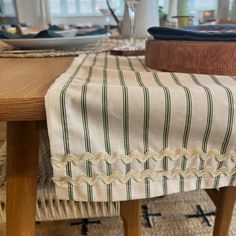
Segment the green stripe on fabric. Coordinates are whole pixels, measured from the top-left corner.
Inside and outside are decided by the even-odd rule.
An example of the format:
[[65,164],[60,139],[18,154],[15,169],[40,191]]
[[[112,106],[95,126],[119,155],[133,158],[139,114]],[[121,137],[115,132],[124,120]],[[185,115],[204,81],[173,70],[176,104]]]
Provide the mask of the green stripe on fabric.
[[[186,101],[186,112],[185,125],[182,142],[182,147],[186,149],[188,148],[188,142],[191,125],[192,117],[192,100],[191,93],[188,87],[182,85],[177,76],[175,73],[171,73],[171,75],[174,81],[177,85],[182,87],[185,93]],[[182,170],[186,170],[187,160],[185,157],[186,156],[183,156],[181,162],[181,168]],[[181,175],[180,178],[180,192],[184,192],[184,179]]]
[[[141,78],[141,76],[139,72],[135,70],[135,68],[132,63],[132,61],[128,56],[127,58],[128,62],[131,70],[135,72],[136,79],[139,85],[139,86],[143,88],[144,102],[144,115],[143,134],[143,141],[144,153],[146,153],[149,149],[149,139],[148,141],[149,135],[149,125],[150,107],[150,102],[149,91],[147,87],[146,88]],[[150,197],[150,182],[149,178],[145,178],[145,197],[148,198]],[[144,164],[144,170],[150,168],[149,160],[147,160]]]
[[[119,59],[120,58],[116,57],[116,62],[118,71],[119,81],[120,79],[120,84],[122,88],[123,106],[123,128],[124,146],[125,153],[127,156],[130,152],[129,137],[129,112],[128,93],[128,88],[125,83],[124,76],[123,72],[120,70],[120,66]],[[126,188],[127,200],[131,200],[132,198],[132,185],[131,179],[129,179],[126,184]],[[126,164],[126,173],[130,171],[131,169],[131,164]]]
[[[111,155],[110,139],[109,134],[109,123],[108,104],[108,94],[107,87],[108,89],[107,82],[107,66],[108,62],[107,55],[108,55],[106,52],[104,60],[103,76],[102,91],[102,107],[103,125],[104,138],[105,150],[106,152]],[[107,201],[110,202],[112,201],[112,184],[109,184],[107,187]],[[112,169],[111,164],[110,164],[106,162],[106,172],[107,176],[113,175],[112,174]]]
[[236,83],[236,77],[232,76],[231,77]]
[[[232,175],[229,182],[229,186],[234,186],[235,184],[236,177],[236,173]],[[235,167],[236,169],[236,166]]]
[[[207,147],[210,134],[212,128],[213,112],[213,101],[211,92],[209,88],[201,84],[195,74],[189,74],[195,84],[203,88],[206,94],[207,102],[207,115],[206,126],[203,137],[202,144],[202,150],[205,152],[207,152]],[[197,177],[196,188],[197,189],[201,189],[202,177]],[[205,162],[204,160],[200,160],[199,169],[200,170],[204,168]]]
[[[166,149],[168,146],[168,141],[170,125],[171,111],[171,103],[170,92],[168,88],[169,87],[164,86],[160,80],[159,75],[158,77],[157,73],[153,73],[153,77],[157,85],[161,87],[163,89],[165,96],[165,116],[163,132],[163,149]],[[163,195],[167,195],[168,193],[168,181],[167,177],[164,176],[163,179]],[[163,167],[163,171],[164,170],[168,171],[168,158],[169,157],[165,156],[162,163]]]
[[[143,91],[144,103],[144,114],[143,133],[143,148],[145,154],[148,150],[149,152],[149,128],[150,110],[150,97],[148,88],[145,86],[142,80],[141,76],[139,72],[135,72],[136,79],[140,87],[142,87]],[[145,178],[145,197],[148,198],[150,197],[150,182],[149,178]],[[150,168],[150,164],[148,159],[144,164],[144,170]]]
[[231,90],[231,89],[226,86],[225,86],[218,80],[216,76],[210,76],[215,83],[220,86],[223,87],[226,92],[228,101],[228,116],[227,127],[223,143],[222,144],[221,150],[221,154],[225,154],[227,150],[227,149],[230,139],[232,132],[233,125],[234,113],[234,101],[233,94]]
[[[78,66],[74,72],[69,78],[63,87],[60,93],[59,101],[60,105],[61,123],[62,127],[62,131],[64,150],[64,154],[65,156],[69,154],[70,152],[70,145],[68,132],[67,115],[66,106],[65,101],[66,93],[70,85],[75,78],[79,71],[82,65],[85,61],[87,59],[88,55],[86,55],[82,61]],[[70,200],[74,200],[73,189],[73,188],[72,184],[68,183],[68,196]],[[66,175],[72,178],[71,162],[68,162],[66,166]]]
[[128,57],[126,57],[130,68],[132,72],[133,71],[136,71],[134,67],[130,58]]
[[[91,149],[90,136],[88,121],[87,106],[87,93],[88,85],[91,80],[92,73],[94,65],[96,64],[97,54],[95,54],[93,60],[92,64],[93,65],[89,66],[88,75],[81,89],[81,109],[82,121],[84,133],[85,148],[85,152],[87,152],[91,153]],[[92,178],[93,175],[92,164],[90,161],[86,161],[86,173],[88,177]],[[93,190],[91,185],[87,184],[87,192],[88,200],[89,202],[93,201]]]
[[[234,101],[233,94],[230,88],[229,88],[221,83],[216,76],[211,75],[210,77],[214,82],[217,85],[223,88],[224,88],[225,91],[227,95],[228,103],[228,115],[227,126],[225,136],[222,144],[220,153],[223,154],[225,154],[229,143],[232,132],[234,116]],[[220,180],[221,175],[220,175],[215,178],[214,187],[214,188],[218,188],[218,187]],[[222,161],[218,161],[218,169],[222,167],[224,162]]]
[[119,58],[118,56],[114,57],[116,58],[116,66],[118,71],[122,70],[121,69],[120,65]]

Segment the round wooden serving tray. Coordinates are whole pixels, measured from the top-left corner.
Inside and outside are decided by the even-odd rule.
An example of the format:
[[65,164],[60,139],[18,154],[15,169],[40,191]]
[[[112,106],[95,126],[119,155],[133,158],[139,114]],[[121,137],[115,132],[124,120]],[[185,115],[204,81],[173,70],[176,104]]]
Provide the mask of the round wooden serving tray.
[[153,69],[164,71],[176,72],[191,73],[209,74],[222,75],[236,75],[236,42],[216,42],[194,41],[185,41],[163,40],[159,40],[149,39],[146,43],[146,53],[145,62],[147,66]]

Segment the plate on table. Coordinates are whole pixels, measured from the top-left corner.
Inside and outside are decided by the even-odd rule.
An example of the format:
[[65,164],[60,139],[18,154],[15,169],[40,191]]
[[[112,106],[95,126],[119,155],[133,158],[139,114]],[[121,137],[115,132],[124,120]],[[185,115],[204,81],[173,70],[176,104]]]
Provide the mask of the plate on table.
[[24,49],[53,49],[74,48],[78,48],[82,47],[87,44],[94,43],[99,40],[103,39],[107,37],[107,34],[103,34],[101,35],[81,36],[76,37],[72,37],[52,38],[38,38],[22,39],[24,38],[18,39],[0,39],[4,42],[14,47]]

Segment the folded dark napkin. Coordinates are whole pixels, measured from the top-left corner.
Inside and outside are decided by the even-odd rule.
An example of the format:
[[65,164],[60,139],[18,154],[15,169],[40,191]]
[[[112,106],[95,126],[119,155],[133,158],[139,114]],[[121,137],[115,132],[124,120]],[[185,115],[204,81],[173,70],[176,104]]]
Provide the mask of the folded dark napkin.
[[34,34],[22,35],[13,34],[3,30],[0,30],[0,39],[24,39],[41,38],[54,38],[63,37],[63,36],[50,30],[44,30],[35,35]]
[[203,41],[215,41],[232,42],[236,42],[236,25],[223,25],[225,26],[220,25],[216,25],[212,26],[207,25],[205,26],[190,26],[180,29],[171,28],[163,27],[152,27],[148,29],[148,31],[155,39],[170,40]]
[[4,30],[0,30],[0,39],[15,39],[20,38],[20,36],[15,34],[10,33]]
[[219,32],[223,31],[221,32],[235,31],[236,33],[236,25],[231,24],[221,25],[218,24],[214,25],[195,25],[193,26],[189,25],[181,28],[183,29],[197,31],[206,31]]
[[[34,34],[22,35],[13,34],[8,32],[4,30],[0,30],[0,39],[24,39],[41,38],[59,38],[63,37],[61,34],[57,33],[52,30],[46,29],[48,30],[44,30],[35,35]],[[82,31],[77,33],[76,36],[82,36],[99,35],[105,34],[108,32],[107,29],[103,28],[99,28],[101,29],[98,29],[90,31]]]
[[59,38],[63,37],[63,36],[59,34],[54,32],[55,31],[49,30],[44,30],[40,32],[33,37],[36,38]]
[[78,36],[83,36],[98,35],[107,34],[108,32],[106,28],[100,28],[98,29],[97,29],[89,31],[80,31],[75,35]]
[[64,30],[60,27],[56,25],[53,25],[49,27],[48,30],[55,31],[62,31]]

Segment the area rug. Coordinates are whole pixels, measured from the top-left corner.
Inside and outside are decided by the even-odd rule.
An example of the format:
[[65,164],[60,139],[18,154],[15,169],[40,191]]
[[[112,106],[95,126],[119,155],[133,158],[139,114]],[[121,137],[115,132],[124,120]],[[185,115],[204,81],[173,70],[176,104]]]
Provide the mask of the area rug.
[[[142,202],[142,236],[212,236],[215,216],[215,207],[207,195],[204,191],[194,191],[194,192],[175,194]],[[95,236],[123,236],[123,224],[121,218],[117,217],[112,217],[110,218],[90,219],[66,221],[58,221],[37,223],[36,226],[37,236],[80,236],[84,235]],[[235,207],[234,215],[231,224],[229,236],[236,236],[236,209]],[[0,235],[4,235],[4,225],[1,225],[0,231]]]

